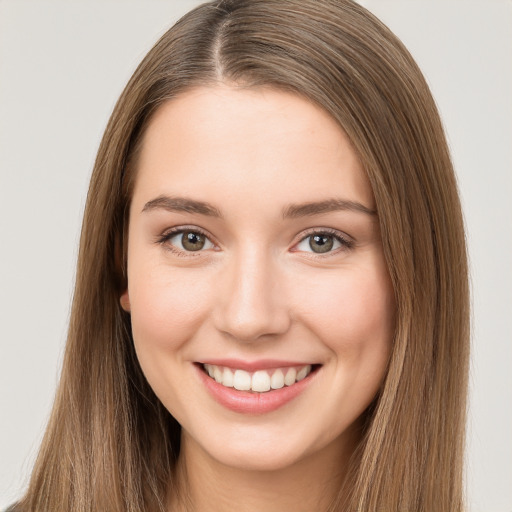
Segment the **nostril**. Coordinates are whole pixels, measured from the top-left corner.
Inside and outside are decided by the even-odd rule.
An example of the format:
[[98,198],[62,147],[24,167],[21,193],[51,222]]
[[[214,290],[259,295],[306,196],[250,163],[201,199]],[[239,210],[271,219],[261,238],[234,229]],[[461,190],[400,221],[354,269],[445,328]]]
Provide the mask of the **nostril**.
[[235,317],[230,317],[226,316],[217,323],[217,327],[224,335],[241,343],[249,343],[259,341],[264,341],[273,339],[286,333],[291,325],[291,322],[286,312],[256,312],[245,315],[240,314]]

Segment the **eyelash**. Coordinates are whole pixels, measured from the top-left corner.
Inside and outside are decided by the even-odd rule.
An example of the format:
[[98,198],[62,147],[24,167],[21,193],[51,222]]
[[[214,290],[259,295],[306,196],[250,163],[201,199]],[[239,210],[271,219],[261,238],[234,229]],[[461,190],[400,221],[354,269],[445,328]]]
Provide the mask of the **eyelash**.
[[[295,252],[302,252],[311,255],[307,257],[324,258],[336,254],[341,251],[348,251],[354,247],[354,241],[339,231],[329,228],[313,228],[303,233],[300,239],[292,246],[295,247],[309,238],[316,235],[333,237],[342,246],[325,253],[316,253],[312,251],[292,251]],[[175,254],[182,257],[196,257],[201,255],[204,250],[192,251],[184,251],[168,243],[170,239],[177,235],[188,231],[202,235],[214,245],[216,245],[209,234],[200,228],[193,226],[179,226],[166,231],[157,238],[156,242]]]
[[165,231],[164,233],[157,238],[156,242],[161,245],[166,249],[178,256],[183,257],[195,257],[200,256],[203,250],[193,251],[184,251],[167,242],[177,235],[188,231],[194,233],[202,235],[213,244],[216,245],[211,239],[213,238],[210,235],[202,229],[195,226],[179,226]]
[[[320,229],[316,228],[312,228],[301,235],[300,240],[294,244],[294,247],[315,235],[322,235],[331,237],[340,244],[340,247],[325,253],[316,253],[312,251],[304,251],[309,257],[320,258],[325,258],[337,254],[341,251],[346,251],[351,250],[354,246],[354,241],[340,231],[330,228],[324,228]],[[298,250],[293,252],[299,252]]]

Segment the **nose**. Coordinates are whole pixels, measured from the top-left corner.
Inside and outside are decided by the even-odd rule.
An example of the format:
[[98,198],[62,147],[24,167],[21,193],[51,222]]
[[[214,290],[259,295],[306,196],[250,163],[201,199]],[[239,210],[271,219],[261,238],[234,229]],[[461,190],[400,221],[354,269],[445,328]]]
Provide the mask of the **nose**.
[[224,270],[222,278],[219,283],[219,297],[216,310],[215,321],[218,330],[241,342],[251,342],[262,339],[274,338],[284,333],[289,329],[291,320],[284,287],[285,278],[279,270],[279,265],[269,257],[259,252],[248,255],[241,255],[237,258]]

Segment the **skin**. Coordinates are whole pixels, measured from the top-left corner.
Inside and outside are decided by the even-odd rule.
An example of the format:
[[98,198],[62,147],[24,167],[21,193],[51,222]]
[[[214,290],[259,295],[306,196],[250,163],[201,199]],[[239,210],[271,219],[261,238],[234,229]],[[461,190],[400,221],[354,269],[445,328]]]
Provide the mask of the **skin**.
[[[139,159],[129,222],[128,261],[128,288],[120,299],[124,309],[131,312],[134,343],[142,369],[159,399],[182,425],[182,448],[179,460],[179,485],[190,497],[190,510],[230,510],[257,511],[326,509],[344,477],[349,458],[360,438],[360,418],[379,390],[389,358],[396,306],[382,250],[377,215],[351,208],[286,218],[282,215],[289,205],[338,199],[354,202],[374,213],[375,205],[368,179],[343,130],[326,112],[299,96],[267,88],[250,89],[221,85],[190,90],[159,108],[146,131]],[[321,365],[304,392],[282,407],[266,414],[246,414],[230,411],[212,399],[198,375],[197,362],[217,357],[245,360],[274,359]],[[210,203],[222,217],[146,206],[161,196],[182,197]],[[170,228],[200,229],[209,237],[203,250],[187,252],[180,243],[181,234],[168,235]],[[328,253],[315,253],[306,237],[329,230],[342,237]],[[181,501],[177,510],[187,509]]]

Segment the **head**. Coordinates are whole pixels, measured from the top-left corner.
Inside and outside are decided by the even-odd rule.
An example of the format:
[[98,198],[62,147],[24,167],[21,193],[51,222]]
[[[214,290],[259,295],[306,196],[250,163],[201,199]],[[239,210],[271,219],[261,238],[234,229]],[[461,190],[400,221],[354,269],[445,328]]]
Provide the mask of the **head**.
[[[352,506],[358,510],[430,509],[457,510],[461,502],[461,472],[467,360],[468,289],[463,225],[454,175],[439,116],[425,80],[407,50],[391,32],[362,7],[348,0],[228,0],[208,3],[189,13],[165,34],[140,64],[115,107],[100,147],[91,182],[84,219],[69,340],[59,395],[47,441],[48,446],[72,427],[81,431],[82,454],[88,449],[97,455],[81,465],[97,475],[107,458],[116,468],[104,490],[92,483],[86,469],[69,469],[68,477],[81,482],[80,489],[93,489],[97,504],[136,495],[147,504],[157,504],[166,491],[180,447],[180,425],[168,413],[145,379],[134,349],[128,303],[130,214],[147,136],[165,111],[197,91],[232,89],[245,96],[267,91],[306,103],[342,134],[359,167],[375,215],[390,293],[390,340],[378,385],[361,414],[360,437],[351,478]],[[89,362],[87,378],[77,377],[84,360]],[[97,439],[106,440],[109,454],[101,453]],[[85,434],[84,423],[93,426]]]

